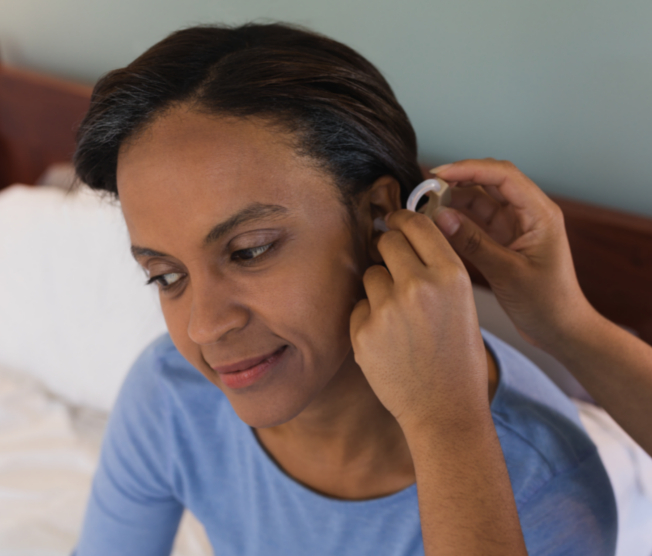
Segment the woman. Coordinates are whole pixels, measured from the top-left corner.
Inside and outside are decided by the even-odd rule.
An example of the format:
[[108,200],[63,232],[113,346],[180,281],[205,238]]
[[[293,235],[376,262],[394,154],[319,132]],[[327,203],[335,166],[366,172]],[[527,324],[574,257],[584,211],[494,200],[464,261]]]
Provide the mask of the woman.
[[[203,523],[217,554],[359,554],[524,553],[523,538],[530,554],[614,553],[616,520],[613,494],[595,448],[582,429],[572,405],[533,365],[495,338],[479,331],[468,278],[459,259],[430,220],[399,208],[420,178],[413,129],[386,82],[371,64],[347,47],[324,37],[281,25],[250,25],[238,28],[200,27],[176,32],[125,68],[109,73],[95,88],[91,108],[80,130],[76,166],[81,180],[120,197],[135,257],[158,288],[169,333],[147,349],[133,367],[111,416],[77,554],[167,554],[183,507],[189,508]],[[381,235],[372,224],[376,217],[385,217],[391,230]],[[489,508],[495,520],[482,518]]]

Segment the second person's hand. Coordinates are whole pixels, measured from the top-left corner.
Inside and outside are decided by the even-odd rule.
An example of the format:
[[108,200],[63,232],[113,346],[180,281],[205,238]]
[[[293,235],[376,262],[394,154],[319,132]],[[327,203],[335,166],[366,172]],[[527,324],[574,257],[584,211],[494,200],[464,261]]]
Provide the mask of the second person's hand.
[[509,162],[486,159],[482,160],[466,160],[435,168],[432,172],[453,185],[452,208],[438,212],[436,223],[458,253],[472,263],[485,276],[498,300],[524,338],[554,355],[560,337],[565,337],[594,317],[596,313],[583,295],[577,280],[566,233],[561,209],[536,186],[532,181]]

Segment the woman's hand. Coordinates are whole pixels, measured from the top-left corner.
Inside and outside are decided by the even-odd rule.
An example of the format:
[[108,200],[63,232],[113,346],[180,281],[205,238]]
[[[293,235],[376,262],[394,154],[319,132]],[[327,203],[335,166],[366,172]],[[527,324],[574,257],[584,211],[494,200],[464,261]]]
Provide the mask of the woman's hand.
[[577,280],[567,239],[562,212],[534,183],[509,162],[488,159],[462,161],[434,169],[433,173],[453,185],[452,209],[446,209],[438,213],[435,221],[457,252],[477,267],[487,280],[500,303],[525,339],[555,355],[559,342],[575,329],[595,318],[596,314],[582,293]]
[[509,477],[489,408],[487,360],[479,326],[469,277],[461,261],[432,221],[424,215],[400,209],[386,219],[390,230],[379,239],[378,249],[387,267],[376,265],[369,267],[363,278],[368,298],[357,303],[351,316],[351,334],[355,358],[377,396],[402,427],[411,453],[416,475],[421,525],[426,555],[525,555],[526,551]]
[[489,409],[487,389],[488,371],[483,341],[480,332],[469,277],[461,261],[432,221],[426,216],[406,210],[400,210],[390,214],[386,221],[390,229],[381,236],[377,247],[387,267],[372,265],[363,276],[367,297],[356,304],[351,317],[351,334],[355,358],[379,399],[398,421],[406,433],[417,428],[444,425],[450,429],[452,423],[478,419],[478,410],[488,417]]

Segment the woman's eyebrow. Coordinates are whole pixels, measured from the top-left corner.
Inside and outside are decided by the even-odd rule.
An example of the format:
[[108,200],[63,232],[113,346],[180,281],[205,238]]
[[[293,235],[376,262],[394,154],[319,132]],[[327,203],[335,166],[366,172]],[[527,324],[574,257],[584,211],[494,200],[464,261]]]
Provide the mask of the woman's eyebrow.
[[164,253],[147,248],[134,245],[132,245],[130,249],[133,257],[137,260],[142,257],[165,257],[169,256]]
[[208,245],[214,242],[238,226],[250,221],[277,216],[285,216],[290,211],[285,207],[280,205],[264,204],[256,202],[255,201],[226,220],[214,226],[207,235],[204,240],[204,245]]
[[[203,242],[205,246],[210,245],[229,232],[238,226],[251,221],[260,219],[286,215],[289,211],[286,207],[279,205],[265,204],[254,202],[244,208],[224,221],[214,226],[205,237]],[[141,257],[149,256],[154,257],[167,257],[167,254],[145,247],[131,245],[131,252],[133,257],[137,259]]]

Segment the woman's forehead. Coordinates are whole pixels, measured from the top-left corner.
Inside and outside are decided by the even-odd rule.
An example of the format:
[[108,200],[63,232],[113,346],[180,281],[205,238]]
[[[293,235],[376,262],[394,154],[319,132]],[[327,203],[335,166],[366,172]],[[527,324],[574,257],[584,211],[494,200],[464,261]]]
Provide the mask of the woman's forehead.
[[332,177],[306,156],[297,155],[289,135],[259,120],[214,117],[185,109],[176,109],[160,117],[121,150],[118,158],[117,183],[123,210],[128,221],[162,218],[172,213],[178,218],[200,219],[204,213],[212,220],[229,216],[251,202],[266,203],[286,206],[294,212],[322,213],[326,210],[341,212],[342,207]]

